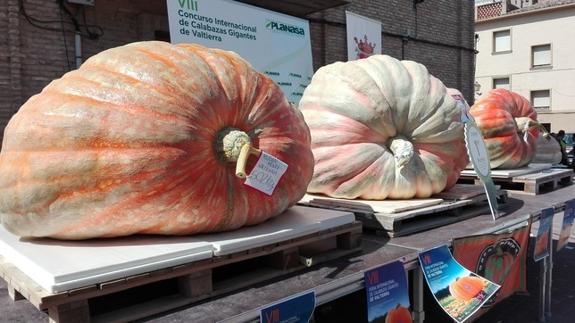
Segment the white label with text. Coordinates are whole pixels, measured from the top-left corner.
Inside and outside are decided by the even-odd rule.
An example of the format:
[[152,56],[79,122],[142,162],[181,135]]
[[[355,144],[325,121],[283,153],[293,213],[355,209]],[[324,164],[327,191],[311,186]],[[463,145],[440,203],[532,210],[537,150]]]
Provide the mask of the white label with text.
[[262,152],[260,157],[253,169],[246,179],[245,184],[265,193],[271,196],[281,178],[288,168],[288,165],[282,161],[269,154]]

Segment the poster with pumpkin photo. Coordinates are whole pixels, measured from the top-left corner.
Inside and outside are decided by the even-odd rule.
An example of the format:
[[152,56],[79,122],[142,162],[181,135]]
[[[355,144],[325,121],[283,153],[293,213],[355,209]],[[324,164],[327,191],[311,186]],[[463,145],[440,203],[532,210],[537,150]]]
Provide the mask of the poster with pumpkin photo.
[[364,273],[364,278],[367,301],[368,323],[412,323],[412,318],[410,308],[410,303],[407,278],[403,263],[396,261],[391,263],[369,270]]
[[496,293],[500,286],[470,271],[457,262],[453,257],[447,246],[443,245],[423,252],[419,254],[419,259],[422,270],[427,283],[434,297],[443,310],[457,322],[463,322],[472,317],[475,312]]
[[482,306],[482,309],[477,312],[478,316],[487,311],[491,306],[517,292],[527,292],[526,279],[526,266],[527,252],[531,227],[531,222],[526,222],[524,225],[503,233],[478,235],[454,239],[452,244],[454,258],[463,266],[469,270],[493,282],[501,285],[501,287],[493,297]]
[[562,227],[557,245],[557,251],[560,251],[568,242],[571,235],[574,220],[575,216],[575,200],[571,200],[566,202],[564,214],[563,218]]

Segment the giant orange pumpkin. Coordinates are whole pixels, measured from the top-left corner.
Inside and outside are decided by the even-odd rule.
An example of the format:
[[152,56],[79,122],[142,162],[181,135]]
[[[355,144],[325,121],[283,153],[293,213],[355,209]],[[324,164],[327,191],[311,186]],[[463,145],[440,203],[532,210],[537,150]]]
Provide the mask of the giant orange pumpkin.
[[482,290],[484,286],[483,280],[477,277],[471,276],[460,277],[449,285],[449,290],[451,295],[456,298],[463,301],[468,301],[472,299],[478,295]]
[[413,321],[409,309],[398,304],[397,306],[389,311],[385,319],[385,323],[412,323]]
[[454,185],[467,162],[462,123],[460,122],[461,112],[441,81],[430,75],[423,65],[409,61],[399,61],[386,55],[375,55],[368,58],[344,63],[340,62],[322,67],[315,73],[300,102],[300,107],[310,128],[315,162],[314,174],[307,192],[319,193],[338,198],[384,199],[388,198],[403,199],[428,197]]
[[503,168],[510,169],[517,168],[527,165],[534,157],[536,150],[536,141],[541,127],[537,120],[537,113],[531,106],[528,100],[516,93],[503,89],[495,89],[481,96],[471,108],[470,112],[483,135],[490,157],[491,168]]
[[[6,127],[0,160],[0,212],[3,224],[11,231],[21,236],[72,239],[123,236],[137,233],[178,235],[228,230],[258,223],[279,214],[302,197],[314,170],[309,131],[299,111],[291,107],[279,88],[274,82],[255,70],[235,53],[188,44],[174,46],[164,42],[141,42],[107,50],[87,60],[80,69],[69,73],[54,81],[24,104]],[[288,163],[288,168],[271,197],[246,185],[233,172],[242,146],[249,144]],[[248,171],[257,159],[253,156],[248,163]]]

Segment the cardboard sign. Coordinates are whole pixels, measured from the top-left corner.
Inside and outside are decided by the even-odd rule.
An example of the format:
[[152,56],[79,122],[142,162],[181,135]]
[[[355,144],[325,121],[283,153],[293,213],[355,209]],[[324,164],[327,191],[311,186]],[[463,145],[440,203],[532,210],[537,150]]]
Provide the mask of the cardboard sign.
[[572,231],[572,228],[575,216],[575,200],[571,200],[566,202],[561,232],[557,246],[557,251],[561,250],[567,243]]
[[407,316],[411,317],[408,286],[405,269],[400,260],[392,263],[364,272],[364,279],[367,296],[367,302],[368,322],[378,322],[389,321],[388,318],[391,312],[396,313],[406,318]]
[[494,220],[500,216],[498,212],[497,190],[490,176],[491,175],[490,164],[490,157],[484,142],[481,132],[477,127],[473,118],[469,113],[469,106],[461,94],[453,91],[448,91],[453,93],[451,94],[452,98],[456,100],[458,106],[461,111],[461,122],[464,123],[464,131],[466,147],[468,152],[468,155],[478,177],[481,181],[485,190],[492,215]]
[[551,237],[552,224],[554,212],[554,208],[548,208],[542,210],[539,227],[535,241],[534,254],[534,260],[538,261],[548,256],[550,251],[549,245],[549,241]]
[[260,323],[308,323],[310,320],[313,314],[315,306],[315,291],[310,291],[302,294],[298,294],[262,308],[260,312]]
[[287,164],[271,155],[262,151],[261,155],[253,169],[246,179],[245,184],[265,193],[266,194],[271,196],[279,181],[288,168]]
[[471,317],[486,302],[496,293],[500,286],[470,271],[461,265],[454,259],[446,245],[444,245],[423,252],[419,254],[419,259],[422,270],[427,283],[434,297],[443,310],[457,322],[463,322]]

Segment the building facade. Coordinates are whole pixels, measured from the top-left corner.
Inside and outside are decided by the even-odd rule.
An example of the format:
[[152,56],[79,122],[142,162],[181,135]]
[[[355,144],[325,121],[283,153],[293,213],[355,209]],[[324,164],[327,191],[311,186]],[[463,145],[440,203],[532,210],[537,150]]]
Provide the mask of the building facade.
[[[52,80],[75,68],[76,62],[75,52],[76,29],[81,40],[81,53],[78,58],[83,60],[105,49],[141,40],[169,40],[168,18],[165,0],[95,0],[93,6],[77,5],[68,0],[2,0],[0,4],[0,129],[4,128],[9,119],[29,97],[37,93]],[[346,9],[382,22],[382,47],[384,53],[400,59],[414,60],[423,64],[449,87],[458,88],[471,100],[473,95],[474,65],[473,33],[474,5],[472,1],[450,0],[391,0],[387,1],[367,0],[327,0],[315,2],[304,0],[276,1],[244,0],[243,2],[307,19],[310,24],[314,69],[333,62],[347,60],[345,14]]]
[[477,56],[476,81],[480,86],[479,93],[484,93],[494,88],[504,87],[518,93],[528,99],[538,112],[540,121],[550,127],[551,131],[556,132],[561,129],[571,133],[575,131],[575,61],[572,56],[575,51],[575,0],[532,0],[525,2],[507,0],[481,4],[477,8],[475,28],[477,37],[477,48],[479,52]]

